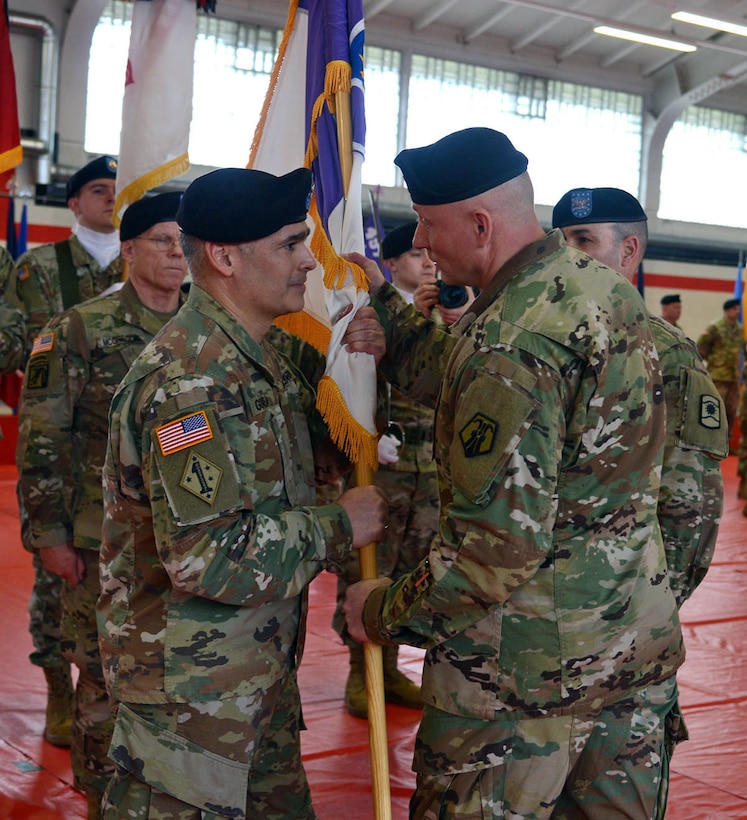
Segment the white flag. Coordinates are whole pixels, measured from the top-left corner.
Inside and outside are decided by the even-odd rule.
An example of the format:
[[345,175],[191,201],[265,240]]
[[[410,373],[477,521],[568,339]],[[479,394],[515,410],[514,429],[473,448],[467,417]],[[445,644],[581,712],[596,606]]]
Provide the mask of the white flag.
[[122,129],[116,187],[115,221],[118,225],[125,208],[152,189],[185,172],[190,166],[187,150],[192,112],[192,98],[197,8],[194,0],[137,0],[134,4],[122,115]]

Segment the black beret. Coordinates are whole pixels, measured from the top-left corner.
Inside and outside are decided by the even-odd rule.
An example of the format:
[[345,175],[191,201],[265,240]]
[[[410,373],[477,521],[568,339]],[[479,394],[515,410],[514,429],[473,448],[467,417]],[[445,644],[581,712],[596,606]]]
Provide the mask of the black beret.
[[157,223],[175,221],[178,208],[182,198],[182,192],[172,192],[141,199],[131,204],[125,211],[121,221],[120,230],[120,240],[125,241],[140,235]]
[[660,305],[665,305],[677,303],[681,303],[681,299],[679,294],[670,294],[662,297],[660,301]]
[[559,228],[571,225],[595,223],[614,223],[647,221],[647,217],[638,200],[630,194],[620,189],[614,188],[577,188],[567,191],[554,207],[552,217],[552,228]]
[[382,242],[381,251],[381,255],[382,259],[393,259],[408,251],[412,248],[412,243],[417,226],[417,221],[410,221],[388,232]]
[[85,184],[97,179],[115,179],[117,172],[117,159],[113,157],[106,155],[93,160],[72,175],[68,181],[66,187],[66,198],[68,199],[77,195]]
[[488,128],[476,127],[455,132],[428,146],[400,151],[394,162],[401,169],[413,203],[420,205],[439,205],[465,200],[505,183],[525,172],[528,164],[527,157],[515,149],[511,142],[504,134]]
[[312,189],[311,173],[308,169],[300,168],[280,177],[254,169],[226,168],[213,171],[193,181],[184,194],[177,216],[177,221],[183,233],[206,241],[232,243],[253,241],[270,235],[287,225],[305,221],[307,215]]
[[723,304],[723,311],[728,310],[732,308],[740,306],[741,302],[739,298],[733,298],[726,300]]

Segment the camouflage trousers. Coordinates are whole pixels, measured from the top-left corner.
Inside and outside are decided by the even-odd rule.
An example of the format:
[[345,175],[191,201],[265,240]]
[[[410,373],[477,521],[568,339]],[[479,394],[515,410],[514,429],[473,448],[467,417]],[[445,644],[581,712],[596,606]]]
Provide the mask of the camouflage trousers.
[[644,820],[664,817],[669,778],[669,762],[679,731],[676,721],[676,683],[673,677],[596,713],[544,718],[518,718],[511,714],[489,722],[468,719],[425,706],[415,751],[416,790],[410,801],[410,820],[485,820],[489,818],[510,818],[514,820],[541,820],[546,817],[567,820],[609,820],[613,818]]
[[[374,475],[374,484],[385,492],[389,501],[389,524],[386,541],[377,545],[377,564],[379,577],[387,577],[395,580],[413,569],[427,555],[429,547],[438,530],[439,508],[437,476],[436,472],[411,472],[397,471],[381,468]],[[360,580],[360,559],[355,549],[342,564],[341,575],[338,575],[336,608],[333,616],[332,627],[345,641],[349,641],[342,607],[347,586]]]
[[65,658],[77,667],[78,675],[74,697],[74,708],[71,743],[71,761],[76,787],[88,794],[102,795],[114,767],[108,755],[114,723],[112,706],[106,690],[99,647],[95,608],[100,589],[98,570],[98,551],[81,550],[85,565],[85,576],[78,585],[63,584],[62,648]]
[[38,554],[34,553],[33,557],[34,575],[34,582],[28,606],[30,620],[29,629],[35,650],[28,657],[34,665],[42,667],[58,667],[66,663],[62,655],[61,644],[61,628],[63,579],[45,569]]
[[[102,820],[213,820],[255,818],[266,820],[315,820],[309,787],[301,759],[300,740],[300,700],[295,671],[261,695],[259,712],[252,716],[248,697],[208,703],[158,705],[120,704],[110,753],[118,765],[105,794]],[[257,743],[251,748],[252,736]]]

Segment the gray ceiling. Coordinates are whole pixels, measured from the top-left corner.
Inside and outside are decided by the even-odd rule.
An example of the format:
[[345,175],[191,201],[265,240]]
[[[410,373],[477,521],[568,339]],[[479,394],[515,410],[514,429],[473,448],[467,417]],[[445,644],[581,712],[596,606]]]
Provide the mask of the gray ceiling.
[[[415,50],[478,64],[645,94],[647,110],[657,119],[674,105],[678,113],[689,104],[701,103],[731,111],[747,112],[747,38],[672,20],[670,14],[678,9],[747,24],[747,0],[546,0],[364,0],[368,43]],[[697,52],[686,54],[594,34],[593,27],[601,25],[634,26],[650,34],[675,35],[699,46]],[[219,12],[282,26],[287,5],[280,0],[218,0]]]

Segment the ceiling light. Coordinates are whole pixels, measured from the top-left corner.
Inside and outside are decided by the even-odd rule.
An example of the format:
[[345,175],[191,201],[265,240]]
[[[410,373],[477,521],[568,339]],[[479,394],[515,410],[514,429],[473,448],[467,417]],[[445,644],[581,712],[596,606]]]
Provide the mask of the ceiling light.
[[595,33],[606,35],[638,43],[684,52],[693,52],[697,50],[697,46],[677,40],[665,38],[607,26],[599,26],[594,28]]
[[747,26],[703,16],[683,11],[678,11],[671,15],[672,19],[730,33],[743,36],[747,36]]

